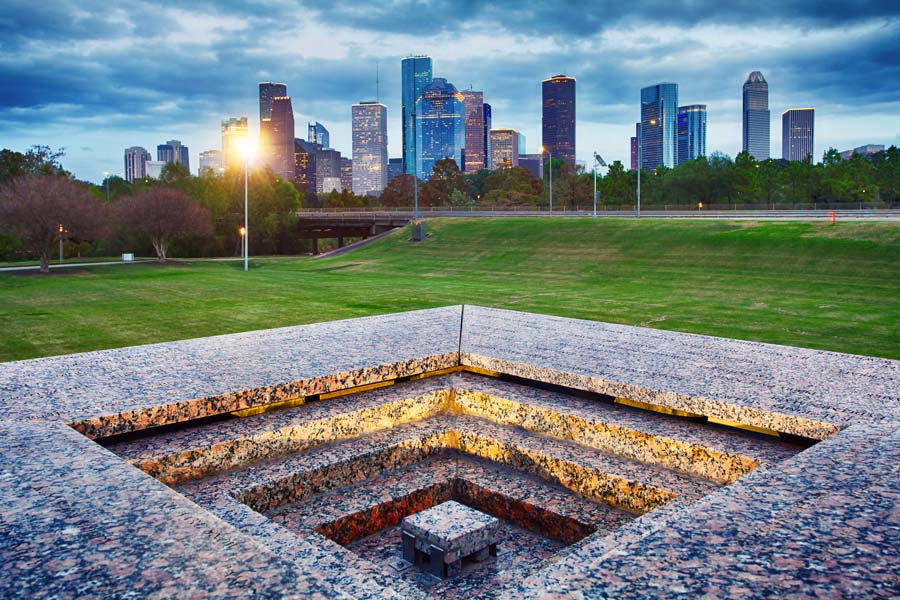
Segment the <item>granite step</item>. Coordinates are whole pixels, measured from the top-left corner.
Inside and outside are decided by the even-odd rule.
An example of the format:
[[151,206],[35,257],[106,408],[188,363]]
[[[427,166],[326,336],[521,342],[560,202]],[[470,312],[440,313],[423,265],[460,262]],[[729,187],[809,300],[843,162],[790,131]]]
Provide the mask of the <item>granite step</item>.
[[349,544],[360,538],[397,524],[401,518],[452,498],[567,543],[573,543],[597,531],[608,533],[633,519],[634,515],[582,497],[566,489],[533,476],[493,464],[483,459],[466,456],[452,450],[425,459],[420,462],[335,491],[321,493],[309,498],[281,506],[264,514],[300,535],[316,530],[343,544]]
[[320,400],[293,407],[255,415],[164,432],[153,436],[107,444],[108,449],[165,483],[175,484],[274,457],[302,451],[324,443],[351,438],[431,416],[444,409],[450,396],[447,376],[438,376],[331,399]]
[[499,423],[521,427],[530,431],[576,442],[615,454],[658,465],[712,480],[721,484],[728,484],[759,467],[766,467],[782,462],[804,449],[775,437],[713,425],[609,402],[591,399],[468,373],[462,373],[450,377],[454,390],[453,406],[462,413],[483,417]]
[[582,495],[637,514],[642,514],[663,505],[677,497],[695,501],[717,489],[719,485],[712,481],[622,456],[570,441],[539,434],[513,426],[498,424],[488,420],[467,415],[449,417],[458,436],[457,446],[460,451],[494,461],[557,483]]

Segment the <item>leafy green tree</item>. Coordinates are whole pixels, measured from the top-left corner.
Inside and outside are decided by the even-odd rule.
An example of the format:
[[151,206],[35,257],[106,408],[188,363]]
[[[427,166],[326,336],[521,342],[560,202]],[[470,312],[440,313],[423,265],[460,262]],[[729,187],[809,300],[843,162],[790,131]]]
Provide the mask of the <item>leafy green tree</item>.
[[[379,200],[380,205],[384,207],[400,207],[405,208],[412,207],[414,203],[414,179],[412,175],[406,174],[401,174],[390,181],[388,185],[382,193]],[[418,182],[418,201],[420,207],[425,207],[432,206],[429,194],[429,189],[420,179]]]
[[49,146],[33,145],[24,153],[17,152],[7,149],[0,150],[0,185],[17,177],[25,175],[37,175],[41,174],[48,175],[52,174],[69,176],[70,174],[62,168],[60,160],[64,155],[64,149],[60,148],[54,151]]
[[451,158],[447,158],[436,161],[434,165],[432,172],[426,185],[428,189],[428,195],[433,206],[445,206],[449,204],[451,195],[454,190],[465,192],[467,185],[465,179],[460,170],[455,160]]
[[602,178],[598,184],[600,192],[600,203],[610,205],[631,205],[636,203],[636,172],[632,172],[626,171],[622,162],[617,160],[610,165],[605,177]]

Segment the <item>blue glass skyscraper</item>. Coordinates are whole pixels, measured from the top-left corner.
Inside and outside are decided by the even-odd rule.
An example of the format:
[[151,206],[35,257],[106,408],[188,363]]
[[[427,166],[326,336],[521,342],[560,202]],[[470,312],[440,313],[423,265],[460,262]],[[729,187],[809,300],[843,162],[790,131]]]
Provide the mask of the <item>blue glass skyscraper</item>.
[[402,104],[401,109],[402,131],[402,152],[404,169],[405,173],[412,174],[417,161],[413,153],[416,137],[415,123],[413,119],[416,109],[416,104],[425,88],[432,83],[432,59],[427,56],[411,56],[402,60],[401,64],[402,68]]
[[706,132],[707,114],[706,105],[699,104],[679,107],[677,121],[677,165],[681,164],[706,155]]
[[452,158],[462,170],[461,154],[465,144],[464,98],[454,85],[443,78],[434,78],[431,84],[424,89],[416,105],[416,147],[418,158],[416,175],[426,181],[431,173],[436,162],[445,158]]
[[678,105],[678,86],[674,83],[661,83],[641,89],[641,103],[640,154],[641,170],[652,171],[661,165],[671,168],[677,164],[676,126]]

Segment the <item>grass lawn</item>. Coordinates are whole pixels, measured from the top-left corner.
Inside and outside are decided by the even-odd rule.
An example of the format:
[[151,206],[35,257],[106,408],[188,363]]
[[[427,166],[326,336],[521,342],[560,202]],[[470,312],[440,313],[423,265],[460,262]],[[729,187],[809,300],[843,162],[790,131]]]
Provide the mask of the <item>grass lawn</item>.
[[587,219],[510,219],[433,219],[428,224],[432,237],[419,244],[408,243],[408,229],[337,258],[272,258],[252,260],[250,273],[243,273],[240,262],[202,262],[165,266],[151,264],[95,267],[42,275],[0,274],[0,361],[35,357],[454,304],[475,304],[900,359],[900,223],[808,223]]

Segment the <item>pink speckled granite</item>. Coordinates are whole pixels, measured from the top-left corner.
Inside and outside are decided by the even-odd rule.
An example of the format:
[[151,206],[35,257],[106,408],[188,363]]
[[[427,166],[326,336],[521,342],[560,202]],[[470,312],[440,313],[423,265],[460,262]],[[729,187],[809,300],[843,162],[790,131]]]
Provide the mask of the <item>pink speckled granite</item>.
[[[318,532],[345,533],[385,506],[427,489],[426,498],[464,499],[480,510],[521,511],[531,524],[543,517],[575,544],[518,574],[491,579],[501,585],[441,589],[441,597],[624,598],[900,597],[900,487],[900,362],[467,306],[153,345],[0,365],[0,543],[0,596],[12,598],[124,597],[423,598],[429,593],[398,579]],[[135,463],[159,460],[188,468],[186,477],[214,473],[171,490],[65,425],[95,439],[263,404],[453,367],[460,364],[825,441],[801,452],[780,442],[471,375],[456,375],[274,413],[111,444]],[[587,506],[604,506],[591,518],[575,514]]]
[[822,440],[850,424],[900,420],[900,361],[703,336],[471,306],[465,306],[461,344],[461,360],[463,364],[526,378],[610,395],[791,434]]
[[257,406],[288,399],[324,393],[456,366],[461,307],[449,307],[413,312],[251,332],[15,362],[0,363],[0,410],[6,419],[60,422],[70,424],[92,439]]
[[452,563],[496,543],[498,539],[499,523],[498,519],[452,500],[449,500],[420,512],[403,518],[401,522],[401,530],[415,536],[415,544],[418,550],[428,554],[431,546],[436,546],[445,552],[444,562]]

